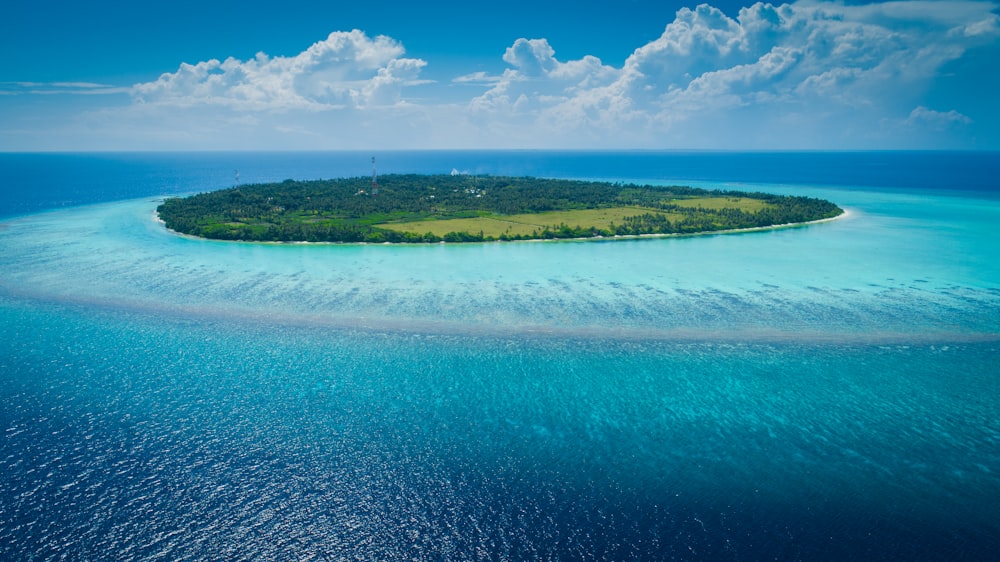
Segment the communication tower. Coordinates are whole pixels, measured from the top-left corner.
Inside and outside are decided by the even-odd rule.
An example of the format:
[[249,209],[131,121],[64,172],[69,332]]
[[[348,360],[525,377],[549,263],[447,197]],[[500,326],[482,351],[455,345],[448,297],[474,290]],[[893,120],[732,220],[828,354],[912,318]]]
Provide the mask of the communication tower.
[[378,196],[378,187],[377,180],[376,163],[375,158],[373,155],[372,160],[372,179],[371,196]]

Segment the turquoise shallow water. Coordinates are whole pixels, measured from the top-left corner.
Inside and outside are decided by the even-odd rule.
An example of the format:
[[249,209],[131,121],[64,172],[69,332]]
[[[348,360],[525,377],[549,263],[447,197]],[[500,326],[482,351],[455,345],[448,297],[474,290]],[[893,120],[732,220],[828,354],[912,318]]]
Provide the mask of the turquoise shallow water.
[[154,198],[52,212],[9,222],[0,236],[4,249],[0,264],[7,272],[1,285],[12,293],[32,297],[172,313],[270,320],[283,323],[460,333],[533,333],[674,339],[851,338],[861,340],[991,337],[1000,332],[997,297],[1000,268],[994,228],[1000,209],[996,202],[962,198],[816,190],[805,193],[836,199],[850,211],[846,218],[810,226],[731,235],[632,240],[456,245],[267,245],[204,241],[175,236],[153,221]]
[[994,198],[916,190],[804,185],[739,184],[738,188],[801,193],[832,199],[850,211],[847,218],[812,226],[734,235],[593,242],[396,246],[251,245],[202,241],[171,235],[154,221],[155,196],[52,211],[0,222],[0,474],[0,557],[7,559],[642,559],[989,558],[1000,546],[994,499],[1000,496],[1000,384],[995,366],[1000,342],[999,202]]

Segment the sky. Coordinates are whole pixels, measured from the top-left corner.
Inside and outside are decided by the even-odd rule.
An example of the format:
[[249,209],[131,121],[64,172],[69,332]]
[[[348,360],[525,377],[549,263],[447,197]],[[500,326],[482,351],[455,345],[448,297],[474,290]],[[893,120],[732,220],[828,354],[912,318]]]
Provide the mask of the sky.
[[794,150],[949,149],[1000,150],[1000,4],[993,0],[908,0],[891,2],[811,0],[777,3],[724,0],[695,1],[673,0],[444,2],[307,0],[291,2],[176,0],[171,2],[7,0],[0,26],[0,151],[443,149],[631,149]]

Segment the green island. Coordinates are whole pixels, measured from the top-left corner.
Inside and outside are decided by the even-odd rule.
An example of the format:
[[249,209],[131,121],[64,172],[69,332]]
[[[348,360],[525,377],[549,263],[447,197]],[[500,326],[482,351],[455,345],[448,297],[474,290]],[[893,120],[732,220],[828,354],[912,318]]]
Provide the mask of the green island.
[[366,177],[244,185],[180,198],[167,198],[157,209],[158,217],[173,231],[199,237],[222,240],[291,242],[416,243],[503,241],[624,236],[658,234],[691,234],[802,223],[836,217],[844,211],[829,201],[814,198],[681,187],[525,177],[396,174],[378,177],[377,187]]

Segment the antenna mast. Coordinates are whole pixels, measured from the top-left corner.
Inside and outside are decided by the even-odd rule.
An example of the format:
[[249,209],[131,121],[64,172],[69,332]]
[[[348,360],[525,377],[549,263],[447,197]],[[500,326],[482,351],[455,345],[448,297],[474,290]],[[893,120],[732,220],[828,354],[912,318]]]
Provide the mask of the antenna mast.
[[375,157],[373,155],[372,160],[372,181],[371,196],[377,196],[378,192],[376,165]]

